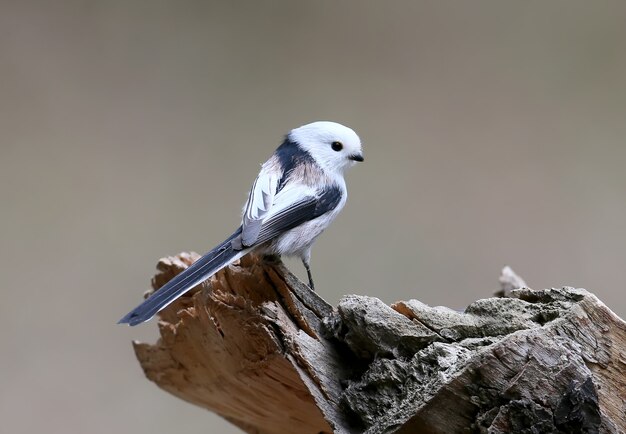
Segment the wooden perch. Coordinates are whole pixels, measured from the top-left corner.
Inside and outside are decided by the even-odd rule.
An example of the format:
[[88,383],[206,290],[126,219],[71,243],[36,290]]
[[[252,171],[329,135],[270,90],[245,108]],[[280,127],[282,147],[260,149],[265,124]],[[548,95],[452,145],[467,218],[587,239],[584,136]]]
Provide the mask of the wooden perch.
[[[156,344],[134,343],[136,354],[148,378],[165,390],[189,402],[217,413],[248,433],[612,433],[626,432],[626,324],[591,293],[573,288],[538,290],[512,288],[526,284],[511,271],[503,273],[502,284],[506,297],[477,300],[462,313],[443,307],[430,307],[414,299],[388,306],[374,297],[351,295],[344,297],[335,310],[290,273],[280,262],[266,262],[248,255],[237,265],[229,267],[163,311],[159,325],[161,337]],[[160,261],[153,285],[156,289],[196,259],[197,255],[183,254]]]

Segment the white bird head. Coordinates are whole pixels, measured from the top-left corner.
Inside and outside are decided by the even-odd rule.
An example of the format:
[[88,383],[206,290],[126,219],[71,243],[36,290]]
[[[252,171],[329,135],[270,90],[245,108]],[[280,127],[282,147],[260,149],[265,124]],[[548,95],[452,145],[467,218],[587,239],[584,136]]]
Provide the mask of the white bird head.
[[328,172],[341,174],[348,168],[352,166],[357,162],[363,161],[363,156],[361,142],[357,134],[351,129],[338,123],[327,121],[319,121],[313,123],[307,124],[293,130],[289,133],[289,138],[309,153],[322,168]]

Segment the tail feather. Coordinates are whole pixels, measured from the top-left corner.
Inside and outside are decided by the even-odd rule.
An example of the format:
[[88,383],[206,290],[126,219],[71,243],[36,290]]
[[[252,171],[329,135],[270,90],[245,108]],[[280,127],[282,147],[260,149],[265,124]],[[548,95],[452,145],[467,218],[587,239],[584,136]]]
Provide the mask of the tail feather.
[[234,250],[231,243],[232,239],[239,235],[240,231],[237,231],[225,241],[206,254],[181,273],[176,276],[139,305],[120,320],[118,324],[126,323],[132,326],[142,323],[151,319],[154,315],[188,291],[221,269],[230,264],[247,253],[251,249],[241,250]]

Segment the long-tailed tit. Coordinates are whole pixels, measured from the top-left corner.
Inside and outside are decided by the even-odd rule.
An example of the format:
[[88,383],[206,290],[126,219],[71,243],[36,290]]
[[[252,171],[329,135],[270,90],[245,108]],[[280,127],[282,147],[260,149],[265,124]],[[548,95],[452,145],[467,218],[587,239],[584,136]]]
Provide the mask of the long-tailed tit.
[[310,289],[315,289],[309,264],[312,245],[317,237],[325,230],[343,208],[347,198],[344,171],[363,159],[360,139],[352,129],[334,122],[321,121],[302,126],[291,131],[269,159],[263,164],[260,172],[253,184],[243,211],[242,224],[232,235],[158,290],[119,321],[133,326],[151,319],[154,315],[183,294],[215,273],[253,250],[262,254],[295,256],[301,259],[307,271]]

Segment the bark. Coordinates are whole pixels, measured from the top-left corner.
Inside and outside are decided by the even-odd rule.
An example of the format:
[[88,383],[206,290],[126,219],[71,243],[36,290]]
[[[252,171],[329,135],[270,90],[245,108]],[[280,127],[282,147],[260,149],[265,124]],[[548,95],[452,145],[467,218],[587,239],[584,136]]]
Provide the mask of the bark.
[[[443,307],[430,307],[416,300],[402,301],[389,306],[374,297],[347,295],[334,309],[291,274],[280,262],[268,262],[248,255],[240,264],[228,267],[163,311],[159,323],[161,337],[156,344],[134,343],[135,352],[148,378],[165,390],[189,402],[214,411],[248,433],[510,433],[614,433],[626,431],[626,323],[585,289],[555,288],[537,291],[527,288],[515,288],[526,284],[509,269],[504,271],[501,279],[504,296],[475,301],[463,313]],[[156,289],[198,257],[194,254],[183,254],[160,260],[153,285]]]

